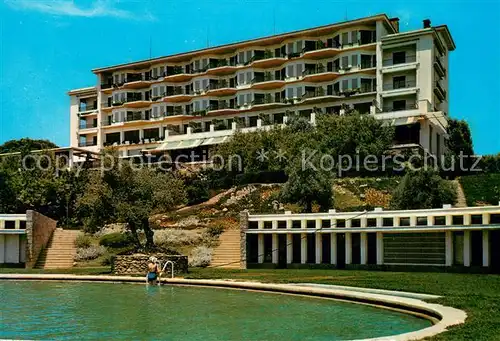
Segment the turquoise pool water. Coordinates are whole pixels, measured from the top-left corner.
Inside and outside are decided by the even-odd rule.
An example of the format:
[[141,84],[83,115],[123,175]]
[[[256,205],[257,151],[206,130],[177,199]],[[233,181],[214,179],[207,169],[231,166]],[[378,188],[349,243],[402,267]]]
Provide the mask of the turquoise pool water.
[[412,316],[379,308],[316,298],[213,288],[157,286],[103,283],[14,282],[3,280],[0,284],[0,339],[114,340],[340,340],[357,339],[405,333],[431,326],[429,321]]

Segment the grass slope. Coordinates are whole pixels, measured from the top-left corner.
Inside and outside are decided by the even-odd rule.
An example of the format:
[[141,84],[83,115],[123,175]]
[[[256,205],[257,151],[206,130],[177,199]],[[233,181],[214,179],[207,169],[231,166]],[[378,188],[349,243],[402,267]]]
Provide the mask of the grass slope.
[[497,205],[500,200],[500,173],[493,173],[489,174],[482,174],[463,176],[459,179],[465,194],[468,206],[473,206],[481,204]]

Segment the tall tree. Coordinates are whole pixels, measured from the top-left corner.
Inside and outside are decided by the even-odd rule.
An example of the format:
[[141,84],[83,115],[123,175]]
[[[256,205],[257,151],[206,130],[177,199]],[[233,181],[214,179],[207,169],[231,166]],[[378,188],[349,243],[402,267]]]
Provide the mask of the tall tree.
[[460,155],[460,152],[467,156],[471,156],[475,154],[474,153],[472,137],[470,129],[468,124],[465,120],[450,119],[448,126],[448,133],[449,137],[446,144],[450,152],[451,152],[455,155]]

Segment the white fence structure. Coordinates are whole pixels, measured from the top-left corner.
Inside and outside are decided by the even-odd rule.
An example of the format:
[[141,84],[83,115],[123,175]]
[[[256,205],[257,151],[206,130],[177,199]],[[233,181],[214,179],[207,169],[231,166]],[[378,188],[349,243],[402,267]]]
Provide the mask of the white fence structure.
[[26,214],[0,214],[0,266],[3,264],[18,264],[26,262],[26,245],[27,241],[26,236]]
[[394,265],[461,266],[466,267],[475,266],[500,268],[500,202],[498,206],[452,208],[449,204],[437,209],[385,211],[379,207],[373,211],[357,212],[338,212],[331,210],[327,213],[292,214],[288,212],[276,214],[249,215],[243,212],[241,218],[242,237],[241,256],[244,266],[264,264],[327,264],[340,267],[353,264],[366,265]]

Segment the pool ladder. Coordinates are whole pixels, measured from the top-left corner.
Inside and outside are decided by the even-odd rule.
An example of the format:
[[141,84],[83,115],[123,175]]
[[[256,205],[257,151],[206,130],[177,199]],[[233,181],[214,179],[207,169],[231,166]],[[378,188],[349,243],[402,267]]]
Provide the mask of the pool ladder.
[[[171,261],[166,261],[162,269],[162,274],[170,263],[171,266],[171,278],[174,278],[174,263]],[[161,275],[158,281],[158,285],[161,285]]]

